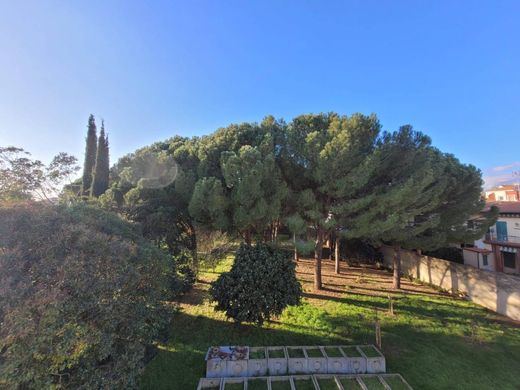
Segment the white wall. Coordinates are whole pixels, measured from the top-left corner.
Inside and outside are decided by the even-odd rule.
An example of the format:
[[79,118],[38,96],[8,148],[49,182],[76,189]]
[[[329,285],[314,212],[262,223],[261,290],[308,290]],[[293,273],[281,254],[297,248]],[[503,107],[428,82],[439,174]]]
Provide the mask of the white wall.
[[[507,232],[508,236],[513,236],[518,238],[518,242],[520,243],[520,218],[509,217],[505,217],[499,216],[498,221],[506,222],[507,226]],[[496,234],[496,225],[494,225],[490,227],[491,232]]]
[[495,266],[495,262],[493,253],[487,254],[487,267],[484,263],[483,258],[483,254],[473,251],[467,249],[463,249],[463,254],[464,264],[473,266],[473,267],[489,271],[494,271],[496,270]]
[[[438,286],[446,290],[463,292],[474,302],[509,317],[520,321],[520,277],[499,272],[489,272],[469,266],[427,256],[421,256],[415,253],[402,250],[401,263],[402,272],[422,281]],[[394,253],[393,248],[385,246],[381,248],[384,255],[384,264],[391,267]]]

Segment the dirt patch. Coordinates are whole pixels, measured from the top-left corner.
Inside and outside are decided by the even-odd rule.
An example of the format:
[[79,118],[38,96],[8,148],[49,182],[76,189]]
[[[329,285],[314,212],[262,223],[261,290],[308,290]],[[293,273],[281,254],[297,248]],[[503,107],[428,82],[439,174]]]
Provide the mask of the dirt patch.
[[313,285],[314,275],[314,259],[300,259],[297,263],[297,275],[301,282],[304,292],[319,296],[328,297],[340,297],[346,294],[351,293],[361,295],[388,297],[388,295],[395,296],[404,293],[409,294],[433,296],[447,296],[450,294],[440,292],[429,286],[413,282],[405,278],[401,278],[401,290],[392,289],[392,274],[386,270],[377,269],[371,266],[349,266],[345,263],[340,263],[340,274],[335,274],[334,269],[334,262],[329,260],[322,260],[322,276],[323,290],[315,290]]

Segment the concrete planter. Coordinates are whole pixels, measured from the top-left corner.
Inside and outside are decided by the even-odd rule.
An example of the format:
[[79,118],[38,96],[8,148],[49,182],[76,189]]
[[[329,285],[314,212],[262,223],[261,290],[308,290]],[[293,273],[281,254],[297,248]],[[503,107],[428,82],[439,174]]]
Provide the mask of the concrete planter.
[[253,378],[248,378],[247,383],[247,389],[250,390],[268,390],[269,388],[269,378],[267,377],[255,377]]
[[287,376],[275,376],[273,377],[269,377],[269,390],[294,390],[294,388],[291,377]]
[[212,378],[225,377],[227,374],[226,365],[226,361],[218,359],[211,359],[206,361],[206,375],[208,378]]
[[248,372],[248,360],[237,360],[235,361],[231,360],[226,362],[226,376],[231,377],[243,377],[247,376]]
[[341,350],[347,359],[347,373],[357,374],[361,374],[366,373],[367,365],[366,357],[357,347],[353,346],[341,346]]
[[386,365],[385,358],[381,352],[373,345],[364,345],[357,348],[365,355],[367,364],[366,369],[367,373],[386,373]]
[[250,347],[249,359],[247,363],[247,372],[248,376],[253,377],[265,376],[267,374],[268,366],[268,361],[267,357],[266,348],[262,347]]
[[314,378],[314,376],[308,375],[297,375],[299,376],[292,376],[294,388],[296,390],[314,390],[319,389]]
[[304,347],[300,347],[294,346],[296,347],[286,347],[287,354],[288,358],[287,360],[288,364],[288,374],[304,374],[308,373],[308,358],[305,352]]
[[339,346],[327,346],[323,347],[327,360],[327,373],[332,374],[344,374],[348,373],[348,360],[343,353]]
[[222,379],[220,378],[201,378],[198,385],[197,390],[205,390],[203,389],[210,390],[219,390],[221,386]]
[[308,367],[307,372],[314,374],[323,374],[327,373],[327,359],[323,351],[322,347],[316,347],[305,347],[305,352],[307,356],[307,363]]
[[223,381],[222,385],[221,390],[242,390],[246,389],[246,379],[244,378],[224,378]]
[[231,346],[222,346],[218,347],[210,347],[206,355],[206,375],[208,378],[223,377],[238,377],[247,375],[247,364],[249,356],[249,347]]
[[322,390],[343,390],[342,386],[339,383],[339,382],[338,378],[334,375],[314,375],[314,378],[317,385],[317,389]]
[[414,390],[412,388],[404,378],[399,374],[382,374],[380,376],[388,387],[391,389],[401,389],[406,388],[410,390]]
[[268,363],[268,375],[283,375],[287,374],[288,368],[287,353],[284,347],[267,347]]
[[337,376],[336,377],[337,381],[341,384],[341,389],[350,389],[363,390],[367,390],[367,389],[363,382],[360,380],[361,376],[355,375],[339,375]]
[[380,376],[376,375],[365,374],[367,375],[362,375],[358,377],[358,381],[363,385],[365,389],[369,390],[374,389],[382,389],[391,390],[391,388],[382,380]]

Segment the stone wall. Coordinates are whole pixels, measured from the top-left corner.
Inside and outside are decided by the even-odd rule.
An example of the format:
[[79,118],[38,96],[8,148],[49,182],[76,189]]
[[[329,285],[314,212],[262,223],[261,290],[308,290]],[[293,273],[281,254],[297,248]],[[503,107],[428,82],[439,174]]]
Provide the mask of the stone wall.
[[[491,310],[520,321],[520,277],[518,276],[481,270],[473,267],[423,255],[419,255],[415,252],[402,250],[401,259],[402,272],[422,281],[442,288],[446,290],[464,293],[474,302]],[[384,257],[384,262],[386,266],[392,267],[392,260],[394,252],[393,248],[385,246],[382,250]]]

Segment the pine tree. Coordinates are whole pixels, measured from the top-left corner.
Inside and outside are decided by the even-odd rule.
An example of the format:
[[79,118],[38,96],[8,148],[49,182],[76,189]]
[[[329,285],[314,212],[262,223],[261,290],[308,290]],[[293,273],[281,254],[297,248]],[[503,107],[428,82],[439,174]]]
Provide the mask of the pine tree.
[[91,114],[88,121],[88,128],[86,142],[85,157],[82,180],[81,193],[83,196],[89,196],[92,183],[92,177],[96,159],[97,149],[97,131],[94,116]]
[[108,189],[109,181],[109,152],[108,137],[105,136],[104,121],[102,124],[98,141],[97,152],[94,171],[90,194],[94,197],[98,197],[104,193]]

